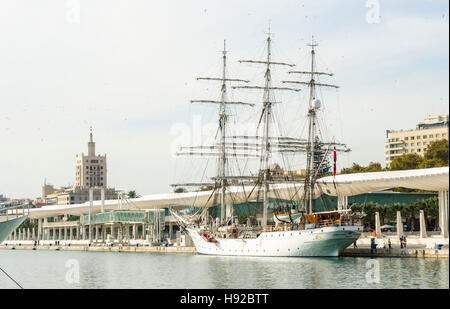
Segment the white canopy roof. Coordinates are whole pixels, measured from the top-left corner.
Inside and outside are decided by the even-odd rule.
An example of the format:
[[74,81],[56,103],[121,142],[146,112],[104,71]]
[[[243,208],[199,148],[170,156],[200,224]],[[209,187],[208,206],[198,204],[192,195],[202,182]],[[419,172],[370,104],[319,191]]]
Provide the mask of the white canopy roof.
[[[319,179],[315,194],[316,198],[323,194],[338,196],[348,196],[397,187],[435,191],[449,190],[449,167],[437,168],[380,172],[349,174],[326,177]],[[137,210],[185,206],[208,207],[217,205],[220,200],[220,192],[203,191],[201,192],[175,193],[147,195],[132,200],[128,203],[122,205],[122,209]],[[66,214],[75,215],[89,214],[89,202],[81,204],[44,206],[30,210],[30,218],[38,218],[49,217]],[[231,187],[227,188],[226,204],[235,204],[262,199],[263,190],[261,186],[255,187],[248,186],[244,187]],[[269,197],[290,200],[301,200],[303,195],[303,184],[277,184],[270,186]],[[105,200],[105,211],[119,210],[119,200]],[[93,210],[96,214],[101,211],[101,201],[93,201]]]

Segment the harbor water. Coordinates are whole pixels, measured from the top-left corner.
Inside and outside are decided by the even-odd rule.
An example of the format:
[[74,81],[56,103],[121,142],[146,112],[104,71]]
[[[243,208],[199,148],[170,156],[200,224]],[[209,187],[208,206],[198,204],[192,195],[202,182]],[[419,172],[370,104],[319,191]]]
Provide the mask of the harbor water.
[[[45,251],[23,250],[0,250],[0,267],[4,270],[24,288],[88,288],[152,288],[156,289],[177,288],[201,288],[210,289],[259,288],[264,289],[279,288],[288,289],[321,288],[329,289],[346,288],[449,288],[449,259],[399,258],[281,258],[223,257],[205,256],[193,254],[134,253],[112,252]],[[0,271],[0,288],[17,288],[16,284]]]

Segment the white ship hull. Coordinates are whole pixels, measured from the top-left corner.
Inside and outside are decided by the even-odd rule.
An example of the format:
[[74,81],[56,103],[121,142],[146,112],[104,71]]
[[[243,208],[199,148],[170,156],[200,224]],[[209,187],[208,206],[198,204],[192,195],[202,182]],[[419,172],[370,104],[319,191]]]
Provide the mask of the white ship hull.
[[235,256],[257,256],[280,257],[328,257],[337,256],[346,248],[359,238],[362,231],[362,226],[332,226],[327,227],[303,230],[290,231],[264,232],[254,239],[217,239],[217,242],[208,242],[200,235],[196,229],[191,228],[187,228],[189,235],[192,239],[198,253],[208,255]]

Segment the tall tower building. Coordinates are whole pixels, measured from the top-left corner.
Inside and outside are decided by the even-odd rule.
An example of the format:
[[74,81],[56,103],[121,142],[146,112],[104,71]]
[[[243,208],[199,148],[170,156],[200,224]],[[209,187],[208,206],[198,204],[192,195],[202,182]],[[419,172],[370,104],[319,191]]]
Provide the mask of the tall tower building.
[[88,151],[87,155],[82,154],[76,156],[76,187],[84,188],[93,187],[100,187],[107,188],[107,173],[106,154],[103,156],[95,154],[95,142],[93,141],[92,126],[90,132],[90,138],[88,144]]

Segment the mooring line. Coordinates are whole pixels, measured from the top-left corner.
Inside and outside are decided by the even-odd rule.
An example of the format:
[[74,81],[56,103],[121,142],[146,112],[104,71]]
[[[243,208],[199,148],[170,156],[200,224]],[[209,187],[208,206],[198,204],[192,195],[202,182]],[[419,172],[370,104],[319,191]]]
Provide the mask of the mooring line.
[[23,289],[23,287],[15,280],[4,270],[0,267],[0,270],[9,278],[20,288]]

